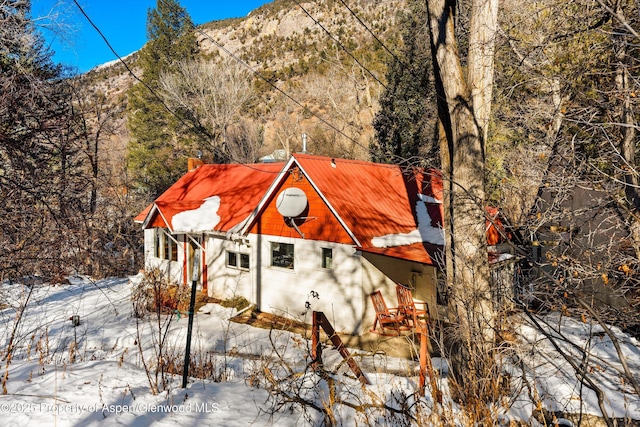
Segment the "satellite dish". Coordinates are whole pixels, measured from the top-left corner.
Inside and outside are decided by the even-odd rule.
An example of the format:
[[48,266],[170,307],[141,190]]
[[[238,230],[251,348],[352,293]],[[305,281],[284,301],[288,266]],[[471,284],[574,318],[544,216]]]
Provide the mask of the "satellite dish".
[[302,189],[295,187],[291,187],[282,191],[278,196],[276,200],[276,207],[278,211],[282,216],[291,218],[296,217],[303,213],[307,206],[307,199],[306,195]]

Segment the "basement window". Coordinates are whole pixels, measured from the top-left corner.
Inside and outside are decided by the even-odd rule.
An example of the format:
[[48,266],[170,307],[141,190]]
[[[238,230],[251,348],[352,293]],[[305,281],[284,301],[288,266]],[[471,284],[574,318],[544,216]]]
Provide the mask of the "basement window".
[[230,268],[234,268],[244,270],[249,270],[250,266],[250,258],[249,254],[227,251],[226,262],[226,266]]
[[322,248],[322,268],[325,269],[332,269],[333,267],[333,258],[332,249],[330,248]]
[[294,268],[294,244],[271,242],[271,266],[292,269]]

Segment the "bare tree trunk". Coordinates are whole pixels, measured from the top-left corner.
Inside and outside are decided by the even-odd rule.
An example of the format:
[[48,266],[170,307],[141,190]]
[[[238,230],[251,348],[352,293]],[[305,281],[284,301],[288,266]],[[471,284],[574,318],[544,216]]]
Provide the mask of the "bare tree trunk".
[[498,12],[498,0],[475,0],[472,5],[469,39],[468,66],[468,82],[471,92],[475,117],[480,128],[483,141],[487,141],[488,133],[488,127],[491,109],[493,84],[494,66],[495,37],[497,32]]
[[444,185],[445,227],[447,234],[447,265],[453,269],[447,271],[448,281],[452,287],[449,319],[456,325],[449,337],[449,352],[454,378],[460,387],[461,397],[471,398],[480,397],[476,379],[484,376],[490,364],[494,317],[489,284],[489,271],[485,228],[484,195],[484,148],[472,106],[470,90],[463,74],[454,34],[453,16],[455,0],[427,0],[431,45],[441,128],[446,138],[441,139],[441,152]]
[[636,139],[636,130],[631,95],[628,66],[629,58],[627,51],[626,40],[627,29],[625,16],[620,2],[616,2],[615,8],[612,12],[617,17],[619,24],[617,30],[613,32],[616,64],[615,77],[616,90],[621,103],[616,107],[615,112],[620,125],[621,138],[620,145],[620,153],[623,158],[626,172],[624,176],[626,201],[630,210],[629,227],[637,257],[640,258],[640,183],[635,161]]

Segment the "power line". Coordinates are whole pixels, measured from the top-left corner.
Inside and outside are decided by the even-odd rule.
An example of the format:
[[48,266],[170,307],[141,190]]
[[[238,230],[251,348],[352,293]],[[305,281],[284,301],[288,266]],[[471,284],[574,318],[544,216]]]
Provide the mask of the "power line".
[[334,41],[365,71],[371,76],[383,87],[387,89],[385,84],[380,81],[376,75],[375,75],[366,67],[335,37],[317,20],[296,0],[297,5],[305,12],[309,18],[313,20],[316,25],[317,25]]
[[[114,55],[124,66],[133,78],[145,86],[156,100],[161,103],[164,108],[178,119],[183,124],[194,131],[208,138],[211,138],[209,134],[199,127],[194,126],[193,123],[188,123],[168,106],[164,101],[148,84],[138,77],[124,60],[113,47],[107,38],[97,25],[93,21],[76,0],[73,1],[87,21],[88,21],[104,41]],[[235,160],[229,153],[226,153],[215,147],[213,147],[218,154],[228,159],[251,169],[254,169],[260,172],[277,174],[281,172],[269,172]],[[357,141],[355,141],[343,133],[344,136],[357,143]],[[240,60],[232,54],[230,55],[237,60]],[[211,39],[208,35],[203,33],[207,38]],[[330,126],[335,129],[331,124],[325,121]],[[195,24],[193,29],[197,29]],[[286,93],[282,92],[284,95],[288,96]],[[316,116],[322,120],[320,117]]]
[[[152,95],[168,112],[174,116],[184,125],[195,133],[210,139],[211,135],[202,128],[202,126],[195,126],[192,122],[187,122],[167,105],[161,97],[144,81],[135,74],[124,60],[114,49],[106,37],[99,28],[86,13],[82,7],[78,4],[77,0],[73,0],[75,4],[83,15],[104,41],[111,51],[124,66],[130,75],[137,81],[144,85]],[[221,155],[231,161],[235,161],[230,154],[228,154],[216,147],[212,147],[215,154]]]
[[111,51],[124,66],[132,77],[136,80],[141,83],[151,92],[153,96],[157,98],[168,111],[173,113],[167,105],[163,101],[148,84],[142,80],[130,69],[128,65],[123,59],[115,50],[110,43],[106,37],[86,13],[76,0],[73,0],[75,4],[83,15],[87,20],[91,26],[95,29]]
[[[166,110],[177,118],[182,123],[196,133],[198,133],[208,138],[211,136],[198,127],[196,127],[191,123],[186,123],[185,120],[172,110],[156,92],[145,82],[136,75],[120,55],[114,49],[106,37],[99,28],[86,13],[76,0],[73,0],[75,4],[83,15],[104,41],[111,51],[124,66],[131,76],[146,87],[157,101],[159,101]],[[237,161],[228,153],[226,153],[216,147],[213,147],[214,151],[220,155],[245,167],[265,173],[270,173],[277,174],[281,172],[269,172],[246,164],[246,163]]]
[[391,51],[372,31],[360,18],[345,2],[344,0],[339,0],[352,15],[371,35],[395,60],[400,61],[396,54]]
[[[363,148],[367,148],[319,115],[310,110],[300,102],[278,87],[252,67],[226,48],[225,46],[219,43],[201,29],[192,23],[192,29],[196,31],[213,43],[217,47],[250,71],[253,74],[264,81],[270,86],[302,109],[318,119],[330,128],[355,144]],[[100,36],[111,51],[124,66],[128,72],[134,79],[142,84],[149,90],[152,95],[166,110],[177,118],[182,123],[195,132],[204,136],[210,139],[210,135],[200,128],[195,126],[191,123],[186,123],[184,119],[169,107],[159,95],[144,81],[138,77],[119,54],[117,53],[101,30],[92,20],[76,0],[73,0],[76,6],[87,20]],[[230,160],[234,159],[227,153],[225,153],[218,149],[222,155]],[[178,12],[184,19],[186,17],[183,11],[173,8],[174,12]],[[162,0],[164,4],[170,8],[174,6]]]
[[[193,29],[209,40],[217,47],[239,63],[246,68],[256,76],[266,82],[270,86],[302,109],[318,119],[323,123],[358,146],[366,149],[369,148],[362,145],[362,144],[346,134],[321,116],[315,113],[281,89],[240,58],[226,48],[226,47],[215,40],[208,34],[194,24],[193,24]],[[174,12],[180,13],[183,18],[185,17],[184,13],[181,10],[173,9]],[[167,7],[171,8],[173,5],[167,3],[166,0],[161,0]]]
[[97,26],[86,13],[76,0],[73,1],[80,11],[90,24],[98,33],[112,52],[124,66],[132,77],[146,87],[157,101],[158,100],[166,110],[174,116],[182,123],[188,127],[190,127],[196,132],[208,138],[211,136],[203,130],[195,127],[192,123],[188,123],[167,105],[161,97],[144,81],[135,74],[121,56],[117,53],[101,30]]
[[355,18],[371,35],[383,48],[386,51],[393,57],[396,62],[400,64],[402,68],[409,71],[412,75],[416,73],[412,69],[404,60],[399,57],[386,46],[376,35],[358,16],[345,2],[344,0],[339,0],[346,8]]

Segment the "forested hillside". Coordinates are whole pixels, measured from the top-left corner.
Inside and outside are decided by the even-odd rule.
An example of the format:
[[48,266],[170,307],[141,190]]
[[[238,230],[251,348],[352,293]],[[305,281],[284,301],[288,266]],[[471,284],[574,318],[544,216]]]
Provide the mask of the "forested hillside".
[[[372,121],[383,86],[387,57],[382,41],[395,50],[393,22],[402,2],[352,2],[348,8],[337,2],[310,3],[300,7],[289,1],[274,1],[257,10],[245,18],[213,22],[197,28],[185,25],[194,43],[187,48],[194,53],[192,64],[171,59],[174,77],[164,70],[145,68],[145,58],[152,54],[150,46],[118,62],[107,64],[77,77],[52,62],[49,53],[29,19],[28,5],[1,2],[2,8],[2,136],[2,197],[12,201],[3,207],[2,277],[18,277],[25,272],[60,278],[73,271],[98,276],[135,272],[142,266],[140,230],[131,220],[159,192],[186,170],[187,158],[202,152],[205,161],[251,162],[280,148],[290,152],[301,149],[302,132],[308,135],[308,149],[313,153],[365,159],[373,136]],[[134,99],[136,91],[143,96],[141,106],[164,120],[165,126],[142,118],[139,123],[149,123],[149,139],[155,134],[162,142],[156,149],[136,148]],[[179,98],[194,89],[174,84],[187,81],[219,88],[208,91],[215,96],[199,100],[188,94],[190,105]],[[173,1],[164,10],[178,20],[188,18],[187,10],[173,11]],[[23,182],[8,179],[11,170],[25,178]],[[61,102],[49,97],[42,88],[62,97]],[[43,121],[48,116],[63,132]],[[145,84],[154,89],[152,93],[142,89]]]

